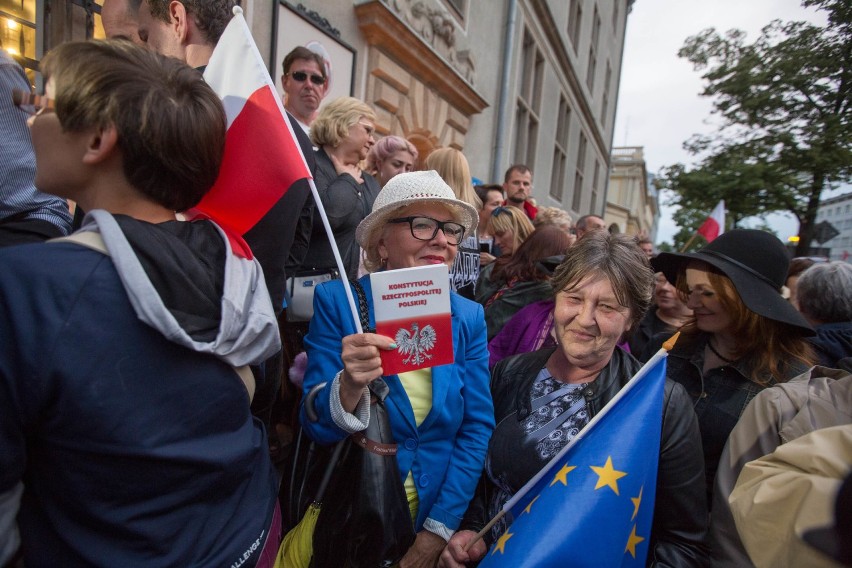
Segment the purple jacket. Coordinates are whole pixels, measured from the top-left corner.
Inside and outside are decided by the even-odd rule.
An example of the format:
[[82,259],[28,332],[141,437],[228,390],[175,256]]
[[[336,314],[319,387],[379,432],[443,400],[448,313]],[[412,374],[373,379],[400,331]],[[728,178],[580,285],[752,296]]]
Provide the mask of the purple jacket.
[[489,357],[489,367],[493,367],[496,363],[505,358],[515,354],[531,352],[541,348],[556,345],[550,332],[553,322],[552,316],[554,305],[554,299],[546,299],[528,305],[515,314],[497,335],[488,343]]
[[[488,344],[489,356],[489,368],[494,367],[500,360],[516,354],[532,352],[547,347],[555,346],[556,342],[551,333],[553,322],[552,314],[555,303],[552,298],[532,303],[517,312]],[[631,352],[629,346],[626,341],[621,341],[616,345],[627,353]]]

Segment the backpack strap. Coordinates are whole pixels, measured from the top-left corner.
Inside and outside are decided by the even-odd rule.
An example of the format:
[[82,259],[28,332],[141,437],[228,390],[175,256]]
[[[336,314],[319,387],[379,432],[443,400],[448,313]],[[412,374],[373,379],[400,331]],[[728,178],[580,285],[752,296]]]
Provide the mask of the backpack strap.
[[[49,243],[59,243],[68,242],[80,245],[96,251],[108,256],[110,256],[102,237],[99,232],[91,231],[79,231],[69,235],[48,240]],[[253,373],[248,365],[244,365],[239,367],[232,367],[243,383],[249,396],[250,402],[253,400],[256,388],[256,382]]]
[[110,256],[100,233],[93,231],[74,232],[73,234],[48,240],[49,243],[55,243],[70,242],[81,245],[106,255]]

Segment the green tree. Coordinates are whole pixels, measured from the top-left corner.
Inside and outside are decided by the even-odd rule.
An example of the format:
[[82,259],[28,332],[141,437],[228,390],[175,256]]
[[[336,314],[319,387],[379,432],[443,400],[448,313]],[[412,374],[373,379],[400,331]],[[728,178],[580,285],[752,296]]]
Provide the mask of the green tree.
[[[814,220],[822,191],[840,182],[849,182],[852,175],[852,4],[847,0],[806,0],[803,4],[827,12],[828,22],[823,28],[806,22],[770,22],[754,43],[746,44],[744,32],[733,30],[721,35],[711,28],[687,39],[679,54],[704,73],[705,87],[702,95],[714,98],[714,113],[721,118],[721,126],[714,137],[694,138],[684,145],[693,154],[704,157],[693,170],[677,165],[665,170],[663,185],[677,193],[674,202],[682,208],[702,208],[682,214],[684,222],[708,213],[719,199],[724,198],[734,226],[741,218],[783,210],[792,212],[800,222],[798,254],[805,255],[812,239]],[[681,225],[685,231],[692,227]]]

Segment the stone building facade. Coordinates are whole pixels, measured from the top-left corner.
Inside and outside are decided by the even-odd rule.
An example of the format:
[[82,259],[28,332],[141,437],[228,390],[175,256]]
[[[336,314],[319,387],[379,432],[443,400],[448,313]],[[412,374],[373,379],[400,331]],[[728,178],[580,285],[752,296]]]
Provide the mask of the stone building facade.
[[[534,195],[539,205],[560,206],[577,216],[588,213],[604,214],[611,161],[610,155],[626,25],[633,0],[301,0],[242,0],[246,18],[274,79],[280,79],[281,53],[298,34],[298,44],[315,40],[328,45],[335,68],[335,93],[356,95],[377,109],[379,133],[403,135],[418,147],[423,158],[436,147],[450,146],[465,151],[474,176],[486,182],[500,182],[508,165],[525,162],[534,172]],[[99,14],[101,0],[0,0],[0,26],[22,25],[27,37],[0,34],[4,48],[17,50],[15,42],[28,50],[19,59],[32,70],[44,52],[61,41],[102,36]]]
[[832,260],[838,260],[852,263],[852,191],[837,196],[821,200],[817,213],[816,222],[817,229],[823,223],[830,225],[831,231],[827,236],[834,236],[819,245],[815,240],[812,246],[821,248],[821,254],[826,254]]
[[611,232],[619,232],[634,235],[641,233],[646,234],[655,243],[660,211],[658,194],[647,171],[642,147],[617,147],[612,149],[612,159],[606,208],[604,218]]

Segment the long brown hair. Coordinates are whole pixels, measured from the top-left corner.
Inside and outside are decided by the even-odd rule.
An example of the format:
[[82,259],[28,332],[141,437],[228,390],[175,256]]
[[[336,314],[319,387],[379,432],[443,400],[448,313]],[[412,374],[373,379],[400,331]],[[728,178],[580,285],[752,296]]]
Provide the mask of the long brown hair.
[[[736,337],[736,347],[733,354],[736,359],[743,359],[748,376],[753,381],[764,386],[770,383],[770,377],[778,382],[785,382],[800,365],[811,367],[815,360],[814,352],[809,342],[795,328],[760,315],[748,309],[742,301],[731,280],[721,272],[710,265],[699,261],[692,261],[686,267],[707,271],[709,281],[721,304],[732,320],[731,333]],[[693,317],[681,330],[685,341],[693,340],[702,332],[697,328],[696,321]],[[676,287],[681,298],[684,302],[688,301],[689,291],[684,268],[678,276]]]
[[513,280],[524,281],[539,281],[548,279],[548,275],[540,270],[537,266],[538,261],[552,256],[564,254],[570,245],[570,240],[567,234],[556,226],[548,225],[536,229],[520,246],[514,254],[497,259],[491,275],[492,281],[504,280],[508,282]]

